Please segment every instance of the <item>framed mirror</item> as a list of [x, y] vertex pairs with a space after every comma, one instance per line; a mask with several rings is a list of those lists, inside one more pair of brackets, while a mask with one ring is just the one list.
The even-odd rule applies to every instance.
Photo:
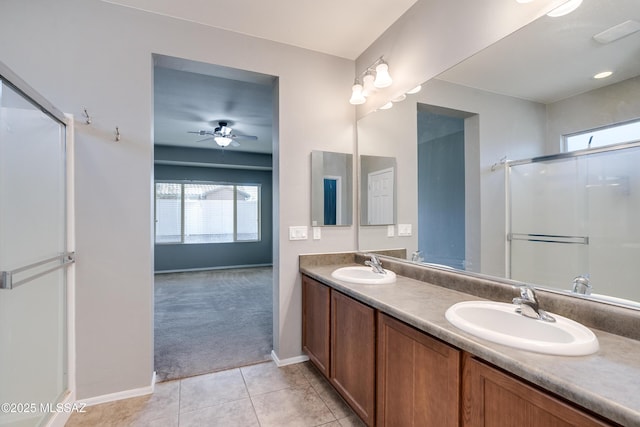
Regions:
[[311, 156], [311, 220], [312, 226], [347, 226], [352, 225], [353, 197], [353, 154], [318, 151], [312, 151]]
[[[553, 257], [565, 271], [562, 280], [550, 282], [542, 275], [532, 276], [530, 284], [571, 294], [573, 277], [591, 273], [593, 292], [600, 299], [640, 308], [640, 294], [629, 277], [636, 277], [640, 270], [619, 275], [621, 263], [636, 269], [629, 259], [640, 259], [640, 231], [632, 219], [640, 215], [640, 176], [630, 168], [615, 172], [610, 165], [628, 165], [631, 151], [618, 150], [616, 156], [606, 154], [583, 166], [572, 159], [573, 169], [553, 170], [555, 183], [564, 176], [577, 175], [570, 170], [589, 171], [587, 180], [579, 184], [582, 196], [578, 201], [576, 191], [567, 190], [574, 198], [557, 198], [520, 195], [530, 207], [523, 212], [544, 213], [549, 220], [561, 218], [567, 223], [567, 211], [585, 213], [587, 218], [598, 216], [598, 225], [585, 230], [560, 230], [551, 227], [549, 232], [511, 230], [509, 180], [513, 179], [510, 165], [524, 164], [550, 156], [574, 156], [567, 152], [567, 137], [586, 133], [587, 149], [593, 149], [599, 138], [594, 132], [620, 124], [640, 122], [640, 30], [640, 3], [633, 0], [594, 0], [583, 3], [574, 13], [558, 18], [544, 16], [422, 85], [422, 91], [386, 110], [367, 115], [358, 121], [358, 148], [360, 152], [375, 153], [382, 143], [375, 135], [394, 135], [394, 154], [398, 160], [397, 180], [402, 183], [402, 194], [398, 194], [399, 222], [413, 224], [413, 236], [389, 238], [381, 233], [375, 238], [361, 228], [359, 250], [403, 248], [428, 262], [494, 277], [527, 280], [512, 276], [512, 264], [522, 271], [523, 263], [538, 272], [545, 269], [540, 257], [528, 247], [522, 251], [527, 257], [514, 265], [510, 252], [510, 233], [549, 234], [572, 240], [553, 243]], [[612, 242], [615, 234], [619, 238], [618, 248], [599, 246], [599, 255], [586, 255], [585, 261], [573, 261], [587, 246], [595, 249], [597, 241]], [[606, 188], [612, 189], [612, 195], [598, 198], [610, 202], [589, 204], [587, 196]], [[439, 205], [430, 212], [422, 205], [434, 205], [433, 200], [425, 202], [426, 187], [440, 196]], [[619, 143], [640, 145], [640, 137], [620, 138]], [[595, 79], [595, 74], [608, 70], [613, 72], [609, 78]], [[533, 168], [539, 176], [551, 174], [550, 168]], [[543, 207], [531, 205], [532, 200], [554, 201]], [[435, 241], [433, 230], [447, 230]], [[429, 233], [428, 220], [439, 218]], [[433, 176], [425, 180], [425, 172], [430, 166]], [[438, 255], [431, 252], [430, 244], [441, 251]], [[605, 204], [613, 207], [606, 215]], [[526, 185], [537, 190], [538, 183]], [[530, 172], [519, 166], [522, 174]], [[434, 144], [426, 150], [424, 144]]]
[[390, 225], [396, 223], [396, 159], [392, 157], [360, 155], [360, 199], [361, 225], [369, 226], [374, 225]]

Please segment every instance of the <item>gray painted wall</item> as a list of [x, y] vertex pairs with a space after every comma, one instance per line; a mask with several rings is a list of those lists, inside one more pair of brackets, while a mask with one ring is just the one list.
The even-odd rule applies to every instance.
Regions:
[[[312, 149], [353, 153], [355, 146], [355, 109], [347, 102], [353, 78], [353, 61], [95, 0], [3, 0], [0, 4], [0, 57], [10, 68], [62, 110], [77, 116], [76, 130], [77, 339], [77, 397], [86, 398], [150, 386], [153, 370], [153, 107], [152, 54], [156, 53], [277, 76], [274, 112], [273, 186], [274, 190], [274, 351], [282, 359], [301, 355], [301, 297], [297, 258], [300, 253], [341, 251], [355, 249], [354, 227], [335, 227], [324, 233], [322, 241], [288, 241], [288, 225], [310, 225], [310, 166], [307, 158]], [[89, 127], [80, 119], [85, 106], [94, 119]], [[123, 138], [118, 144], [114, 139], [116, 125]]]
[[[355, 152], [355, 109], [347, 102], [354, 76], [354, 61], [127, 8], [96, 0], [1, 0], [0, 5], [0, 58], [13, 70], [60, 109], [80, 117], [85, 106], [94, 117], [92, 126], [76, 123], [76, 177], [77, 295], [76, 318], [78, 398], [85, 398], [150, 386], [153, 369], [153, 109], [152, 54], [156, 53], [278, 76], [275, 88], [273, 174], [274, 204], [274, 352], [282, 359], [301, 355], [301, 293], [297, 258], [299, 254], [351, 250], [357, 247], [356, 227], [326, 227], [320, 240], [288, 241], [288, 226], [310, 224], [310, 168], [308, 157], [311, 150]], [[368, 58], [386, 54], [397, 85], [380, 93], [381, 99], [393, 91], [404, 92], [410, 85], [433, 76], [538, 16], [541, 8], [535, 1], [519, 9], [523, 12], [502, 20], [497, 11], [505, 1], [448, 3], [437, 0], [421, 0], [360, 58], [368, 65]], [[123, 140], [114, 143], [115, 126], [119, 127]], [[407, 168], [415, 182], [415, 168]], [[374, 155], [394, 155], [370, 151]]]

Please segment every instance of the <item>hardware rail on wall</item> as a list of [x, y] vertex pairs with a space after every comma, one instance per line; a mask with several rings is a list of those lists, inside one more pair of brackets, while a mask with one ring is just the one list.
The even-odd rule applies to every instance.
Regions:
[[[92, 124], [93, 118], [89, 115], [87, 107], [82, 107], [83, 109], [83, 115], [85, 119], [85, 124], [88, 125]], [[121, 134], [117, 125], [115, 128], [115, 141], [118, 142], [121, 140]]]

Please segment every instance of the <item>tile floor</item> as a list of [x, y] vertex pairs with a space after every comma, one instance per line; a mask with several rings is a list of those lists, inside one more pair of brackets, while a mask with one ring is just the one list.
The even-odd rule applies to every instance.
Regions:
[[119, 427], [123, 426], [140, 427], [152, 426], [167, 427], [214, 426], [235, 427], [255, 426], [266, 427], [300, 427], [323, 426], [327, 427], [356, 426], [365, 426], [316, 369], [308, 362], [278, 368], [273, 362], [269, 362], [180, 380], [157, 383], [153, 395], [134, 398], [88, 407], [85, 413], [74, 413], [67, 423], [67, 427], [89, 426], [94, 427], [100, 426]]

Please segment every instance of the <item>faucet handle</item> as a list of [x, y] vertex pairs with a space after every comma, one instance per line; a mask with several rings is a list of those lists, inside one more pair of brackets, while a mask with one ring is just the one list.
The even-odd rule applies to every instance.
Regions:
[[381, 263], [379, 259], [376, 254], [370, 253], [366, 253], [365, 256], [370, 257], [371, 262], [375, 264], [381, 265]]
[[518, 286], [520, 291], [520, 299], [528, 301], [537, 302], [537, 299], [534, 288], [531, 285], [525, 284]]

